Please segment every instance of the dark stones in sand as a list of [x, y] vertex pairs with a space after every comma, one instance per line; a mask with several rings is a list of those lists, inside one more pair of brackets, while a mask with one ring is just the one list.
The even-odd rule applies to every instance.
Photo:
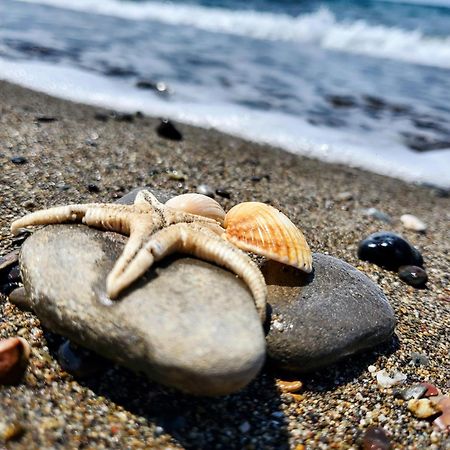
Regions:
[[14, 251], [0, 258], [0, 293], [5, 295], [9, 295], [12, 291], [18, 287], [21, 279], [20, 274], [18, 263], [18, 251]]
[[15, 156], [11, 158], [11, 161], [13, 164], [20, 165], [26, 164], [28, 162], [27, 158], [26, 158], [22, 156]]
[[325, 366], [361, 350], [369, 348], [390, 338], [393, 332], [395, 324], [394, 313], [382, 291], [365, 275], [350, 265], [336, 258], [321, 254], [313, 254], [313, 273], [306, 274], [294, 268], [272, 261], [267, 261], [262, 268], [268, 287], [268, 301], [271, 312], [271, 323], [267, 336], [268, 356], [278, 366], [284, 369], [300, 372], [305, 372]]
[[381, 232], [373, 233], [361, 242], [358, 247], [358, 258], [376, 264], [389, 270], [393, 270], [397, 271], [400, 266], [407, 265], [423, 266], [423, 259], [419, 251], [415, 248], [407, 241], [394, 233], [381, 231]]
[[99, 111], [94, 114], [94, 118], [99, 121], [103, 122], [107, 122], [109, 120], [110, 116], [109, 114]]
[[38, 116], [35, 118], [36, 122], [41, 123], [51, 123], [57, 121], [58, 119], [54, 117], [50, 116], [46, 116], [42, 115], [43, 116]]
[[216, 190], [216, 194], [223, 198], [230, 199], [231, 197], [231, 193], [227, 190], [223, 188], [217, 188]]
[[100, 231], [81, 225], [48, 226], [35, 232], [23, 243], [20, 261], [25, 289], [32, 309], [46, 327], [80, 345], [133, 370], [147, 374], [149, 378], [192, 394], [205, 395], [219, 395], [234, 392], [244, 387], [256, 376], [263, 364], [265, 356], [265, 343], [263, 330], [250, 293], [245, 284], [231, 273], [214, 265], [192, 258], [177, 258], [161, 261], [124, 293], [118, 301], [112, 303], [105, 296], [106, 277], [123, 249], [125, 238], [117, 234]]
[[383, 428], [379, 427], [369, 427], [365, 432], [362, 439], [362, 450], [389, 450], [391, 447], [391, 443], [389, 438], [386, 432]]
[[100, 189], [97, 184], [91, 183], [87, 185], [87, 187], [88, 191], [93, 193], [97, 193], [101, 190]]
[[130, 123], [134, 121], [135, 117], [135, 114], [129, 113], [122, 113], [116, 112], [112, 114], [113, 119], [120, 122], [126, 122]]
[[170, 120], [166, 119], [162, 119], [156, 129], [158, 136], [171, 140], [178, 141], [182, 141], [183, 137], [181, 133]]
[[428, 280], [428, 276], [426, 272], [423, 268], [416, 266], [410, 265], [406, 265], [399, 268], [399, 278], [406, 283], [414, 287], [419, 288], [424, 287]]
[[62, 369], [78, 378], [85, 378], [93, 375], [103, 369], [107, 364], [106, 360], [98, 355], [67, 340], [59, 347], [58, 354], [58, 360]]

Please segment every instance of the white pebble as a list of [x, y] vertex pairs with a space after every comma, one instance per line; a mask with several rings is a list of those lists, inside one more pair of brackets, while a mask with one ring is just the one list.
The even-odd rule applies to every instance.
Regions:
[[370, 365], [368, 366], [368, 370], [370, 373], [374, 373], [376, 371], [376, 367], [374, 365]]
[[376, 375], [378, 385], [383, 388], [388, 388], [402, 383], [407, 380], [407, 375], [404, 374], [400, 372], [396, 372], [393, 376], [394, 377], [390, 377], [387, 372], [384, 369], [377, 372]]
[[405, 228], [419, 232], [423, 232], [427, 230], [427, 226], [425, 223], [415, 216], [410, 214], [405, 214], [400, 217], [400, 219], [402, 223]]

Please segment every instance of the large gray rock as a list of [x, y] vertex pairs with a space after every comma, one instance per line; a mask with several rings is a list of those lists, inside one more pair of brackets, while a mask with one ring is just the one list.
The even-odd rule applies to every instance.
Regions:
[[136, 371], [145, 373], [153, 380], [197, 395], [220, 395], [237, 391], [251, 381], [262, 367], [265, 357], [265, 343], [263, 330], [250, 293], [244, 284], [234, 274], [198, 259], [184, 258], [163, 261], [151, 269], [116, 302], [107, 305], [105, 294], [105, 278], [122, 250], [125, 239], [120, 235], [95, 230], [82, 225], [55, 225], [39, 230], [26, 240], [22, 248], [20, 262], [25, 289], [32, 308], [45, 326], [77, 343]]
[[394, 330], [395, 322], [394, 312], [380, 288], [365, 275], [350, 265], [336, 258], [320, 254], [313, 254], [313, 273], [308, 275], [287, 266], [271, 261], [266, 262], [262, 269], [265, 276], [269, 291], [268, 302], [272, 310], [270, 329], [267, 336], [267, 354], [275, 364], [284, 369], [302, 372], [313, 370], [330, 364], [344, 357], [382, 342], [390, 338]]

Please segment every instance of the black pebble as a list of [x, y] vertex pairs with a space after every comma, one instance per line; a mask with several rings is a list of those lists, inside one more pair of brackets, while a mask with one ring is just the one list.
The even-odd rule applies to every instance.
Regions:
[[397, 271], [400, 266], [406, 265], [423, 266], [423, 259], [419, 251], [401, 237], [391, 232], [378, 232], [372, 234], [360, 242], [358, 249], [358, 258], [376, 264], [389, 270]]
[[124, 122], [128, 122], [130, 123], [134, 121], [135, 117], [135, 115], [131, 113], [117, 113], [117, 112], [113, 114], [114, 119], [117, 121]]
[[420, 267], [412, 265], [404, 265], [399, 268], [399, 278], [406, 283], [414, 287], [424, 287], [428, 280], [428, 277], [426, 271]]
[[107, 364], [104, 358], [89, 350], [78, 346], [68, 340], [61, 345], [58, 351], [58, 360], [61, 368], [77, 377], [82, 378], [90, 376], [104, 368]]
[[28, 162], [28, 160], [24, 157], [20, 156], [16, 156], [11, 158], [11, 162], [17, 165], [22, 165]]
[[174, 126], [172, 122], [167, 119], [162, 119], [159, 125], [157, 126], [156, 131], [159, 136], [168, 139], [176, 141], [179, 141], [183, 139], [183, 137], [180, 131], [179, 132], [175, 126]]
[[49, 123], [57, 121], [58, 119], [54, 117], [48, 116], [38, 116], [34, 119], [38, 122], [41, 123]]
[[89, 192], [91, 192], [95, 193], [100, 191], [100, 188], [95, 184], [88, 184], [88, 186], [87, 187]]
[[94, 114], [94, 118], [99, 121], [106, 122], [107, 122], [110, 117], [107, 113], [101, 112], [97, 112]]
[[231, 193], [225, 189], [219, 188], [217, 189], [216, 190], [216, 194], [224, 198], [230, 199], [231, 197]]

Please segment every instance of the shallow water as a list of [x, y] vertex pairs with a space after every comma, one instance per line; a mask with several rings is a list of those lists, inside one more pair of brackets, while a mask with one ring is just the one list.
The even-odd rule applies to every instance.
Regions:
[[[450, 2], [382, 1], [280, 1], [253, 0], [244, 4], [235, 0], [184, 2], [60, 0], [3, 0], [0, 4], [0, 77], [65, 98], [125, 110], [170, 117], [200, 126], [210, 126], [247, 138], [280, 146], [290, 151], [330, 161], [352, 165], [410, 180], [450, 187]], [[169, 89], [163, 92], [138, 89], [135, 82], [142, 79], [165, 82]]]

